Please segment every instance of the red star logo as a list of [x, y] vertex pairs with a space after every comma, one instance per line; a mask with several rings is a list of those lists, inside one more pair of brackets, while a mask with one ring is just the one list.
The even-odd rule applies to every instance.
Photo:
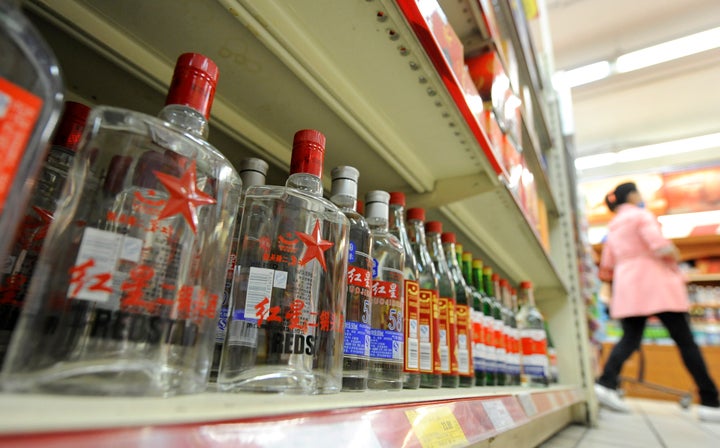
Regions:
[[313, 259], [317, 259], [325, 271], [326, 267], [324, 252], [335, 244], [326, 240], [322, 240], [320, 233], [320, 225], [319, 221], [316, 221], [312, 234], [312, 235], [300, 232], [296, 232], [296, 234], [303, 242], [306, 246], [305, 254], [299, 264], [304, 265]]
[[216, 203], [216, 200], [209, 195], [197, 189], [196, 182], [196, 163], [194, 160], [189, 167], [180, 178], [156, 171], [153, 172], [157, 178], [165, 187], [170, 195], [164, 207], [158, 215], [158, 219], [162, 219], [168, 217], [178, 214], [182, 214], [195, 233], [197, 233], [198, 218], [197, 213], [197, 207]]

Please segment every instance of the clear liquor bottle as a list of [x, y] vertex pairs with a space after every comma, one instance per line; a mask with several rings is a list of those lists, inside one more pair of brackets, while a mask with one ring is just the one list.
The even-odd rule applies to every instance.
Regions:
[[520, 283], [519, 301], [523, 303], [517, 317], [522, 349], [522, 371], [521, 384], [526, 385], [548, 385], [548, 344], [544, 318], [535, 305], [534, 295], [531, 282], [525, 281]]
[[3, 143], [0, 170], [3, 174], [0, 178], [0, 260], [5, 260], [12, 243], [16, 230], [22, 222], [34, 180], [42, 165], [54, 127], [60, 115], [63, 97], [63, 85], [58, 64], [50, 48], [20, 10], [20, 1], [0, 1], [0, 139]]
[[440, 336], [439, 340], [440, 370], [442, 374], [442, 387], [454, 388], [459, 386], [457, 351], [457, 325], [455, 312], [456, 296], [455, 286], [449, 268], [441, 242], [442, 223], [438, 221], [430, 221], [424, 224], [428, 242], [428, 251], [435, 266], [438, 279], [439, 303]]
[[321, 179], [325, 147], [325, 136], [316, 130], [301, 130], [294, 135], [290, 174], [285, 186], [255, 186], [247, 190], [240, 232], [240, 246], [227, 332], [218, 379], [218, 389], [225, 391], [263, 391], [307, 394], [340, 392], [342, 385], [342, 371], [347, 275], [349, 221], [337, 206], [322, 197], [323, 189]]
[[37, 260], [58, 203], [61, 199], [61, 193], [65, 182], [90, 110], [87, 106], [74, 102], [65, 102], [63, 113], [57, 127], [50, 150], [31, 194], [22, 225], [17, 231], [9, 253], [5, 261], [0, 284], [0, 368], [4, 358], [11, 334], [17, 322]]
[[372, 259], [372, 313], [370, 333], [370, 354], [368, 388], [373, 389], [403, 389], [404, 327], [403, 317], [404, 303], [404, 273], [405, 251], [399, 239], [390, 233], [388, 223], [390, 194], [384, 191], [375, 190], [367, 193], [365, 197], [366, 218], [373, 235]]
[[491, 273], [489, 277], [484, 274], [484, 280], [490, 280], [485, 284], [486, 290], [492, 301], [492, 311], [494, 327], [494, 339], [496, 351], [497, 372], [496, 375], [496, 385], [501, 386], [506, 384], [507, 361], [506, 340], [506, 332], [502, 302], [500, 294], [499, 275], [495, 273]]
[[439, 367], [439, 332], [438, 282], [435, 267], [428, 251], [424, 227], [425, 215], [425, 210], [421, 208], [409, 208], [407, 212], [408, 234], [418, 265], [420, 291], [419, 296], [419, 321], [420, 355], [419, 364], [421, 376], [420, 387], [427, 388], [441, 388], [442, 376]]
[[485, 344], [486, 352], [487, 367], [485, 381], [485, 386], [494, 386], [498, 384], [498, 366], [497, 345], [495, 339], [496, 322], [493, 314], [494, 308], [494, 301], [489, 292], [492, 288], [491, 279], [492, 273], [492, 269], [483, 265], [482, 261], [478, 259], [473, 259], [473, 281], [476, 287], [482, 294], [483, 313], [485, 321], [483, 339]]
[[[484, 386], [487, 367], [487, 351], [484, 339], [485, 335], [485, 317], [483, 311], [483, 294], [477, 289], [473, 280], [473, 262], [472, 253], [468, 252], [463, 252], [462, 257], [462, 268], [466, 283], [470, 285], [472, 296], [471, 322], [472, 326], [472, 350], [475, 381], [475, 386]], [[481, 264], [481, 260], [477, 261]]]
[[228, 267], [223, 299], [218, 315], [218, 322], [215, 337], [215, 344], [212, 367], [210, 377], [210, 381], [216, 381], [219, 369], [222, 353], [222, 347], [224, 343], [227, 327], [228, 312], [232, 295], [232, 288], [235, 271], [237, 264], [237, 254], [239, 242], [240, 223], [243, 215], [245, 194], [249, 187], [259, 185], [265, 185], [266, 176], [269, 167], [268, 163], [261, 159], [255, 158], [248, 158], [241, 160], [239, 168], [239, 173], [242, 183], [242, 193], [239, 202], [238, 215], [233, 233], [233, 238], [228, 263]]
[[201, 54], [185, 53], [178, 58], [166, 103], [158, 118], [123, 109], [97, 106], [91, 113], [62, 195], [66, 198], [59, 206], [37, 265], [23, 311], [6, 360], [6, 387], [12, 390], [111, 395], [171, 395], [205, 390], [212, 359], [218, 305], [225, 283], [228, 257], [240, 194], [240, 178], [227, 159], [206, 141], [209, 116], [218, 76], [216, 64]]
[[472, 293], [465, 282], [460, 265], [457, 260], [456, 241], [455, 233], [445, 231], [441, 236], [442, 243], [451, 276], [455, 287], [456, 297], [455, 309], [456, 323], [456, 347], [459, 382], [459, 387], [472, 387], [474, 383], [474, 370], [472, 362], [472, 330], [470, 316], [470, 311], [472, 304]]
[[372, 276], [372, 265], [371, 250], [373, 246], [372, 234], [365, 218], [356, 211], [359, 171], [352, 166], [338, 166], [331, 171], [332, 178], [331, 201], [338, 206], [350, 222], [348, 258], [346, 315], [345, 322], [343, 369], [343, 391], [361, 391], [367, 389], [368, 375], [368, 362], [370, 354], [370, 340]]
[[[420, 354], [421, 350], [419, 320], [419, 300], [420, 286], [418, 282], [419, 277], [418, 262], [409, 239], [405, 223], [405, 195], [401, 192], [390, 192], [390, 233], [400, 240], [405, 252], [404, 275], [404, 343], [405, 347], [403, 383], [403, 387], [407, 389], [417, 389], [420, 385]], [[424, 341], [422, 349], [426, 358], [431, 356], [432, 344]]]

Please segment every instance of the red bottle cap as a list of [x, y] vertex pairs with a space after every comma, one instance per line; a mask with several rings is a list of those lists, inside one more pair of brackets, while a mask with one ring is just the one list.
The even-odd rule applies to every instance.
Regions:
[[218, 67], [212, 60], [205, 56], [197, 53], [183, 53], [177, 60], [171, 84], [166, 100], [166, 105], [175, 104], [185, 105], [196, 110], [209, 119], [219, 74]]
[[493, 273], [491, 277], [492, 282], [499, 281], [500, 277], [499, 278], [499, 274]]
[[301, 173], [306, 173], [321, 177], [323, 166], [326, 138], [322, 133], [316, 130], [307, 129], [298, 131], [294, 136], [291, 160], [290, 174]]
[[441, 241], [444, 243], [456, 243], [456, 235], [452, 232], [443, 232], [441, 236]]
[[394, 205], [399, 205], [404, 207], [406, 204], [406, 198], [404, 193], [402, 192], [390, 192], [390, 200], [389, 204]]
[[64, 110], [56, 129], [52, 145], [62, 147], [72, 151], [76, 151], [90, 111], [89, 107], [83, 104], [71, 101], [67, 101], [64, 106]]
[[414, 220], [425, 221], [425, 210], [422, 208], [411, 208], [407, 210], [407, 219], [410, 220]]
[[364, 202], [361, 200], [357, 200], [356, 203], [356, 210], [358, 214], [364, 215]]
[[508, 287], [509, 285], [508, 281], [505, 279], [500, 279], [499, 284], [504, 287]]
[[442, 233], [442, 223], [439, 221], [430, 221], [425, 224], [425, 229], [426, 233]]
[[529, 281], [524, 281], [520, 283], [519, 287], [522, 289], [531, 289], [532, 287], [532, 283]]

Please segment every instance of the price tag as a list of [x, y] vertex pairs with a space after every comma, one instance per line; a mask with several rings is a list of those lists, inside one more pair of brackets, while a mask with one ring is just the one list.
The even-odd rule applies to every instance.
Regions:
[[525, 412], [526, 416], [530, 418], [537, 414], [537, 409], [534, 403], [530, 394], [526, 392], [518, 395], [518, 399]]
[[425, 408], [418, 410], [414, 410], [406, 411], [406, 415], [412, 426], [414, 434], [420, 442], [423, 448], [432, 448], [466, 446], [468, 443], [467, 439], [450, 406], [442, 406], [440, 407]]
[[512, 417], [509, 413], [502, 400], [484, 400], [482, 403], [483, 407], [491, 421], [495, 429], [499, 431], [514, 425], [514, 421]]

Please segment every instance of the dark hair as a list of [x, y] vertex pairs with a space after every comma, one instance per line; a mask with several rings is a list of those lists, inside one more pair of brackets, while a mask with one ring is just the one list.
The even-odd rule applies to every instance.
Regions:
[[620, 184], [616, 187], [614, 191], [605, 196], [605, 202], [609, 209], [613, 212], [615, 211], [617, 207], [627, 202], [628, 197], [630, 193], [638, 191], [636, 184], [632, 182], [628, 182]]

